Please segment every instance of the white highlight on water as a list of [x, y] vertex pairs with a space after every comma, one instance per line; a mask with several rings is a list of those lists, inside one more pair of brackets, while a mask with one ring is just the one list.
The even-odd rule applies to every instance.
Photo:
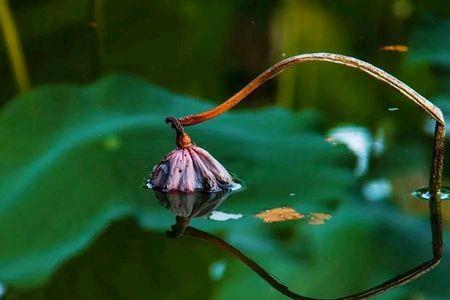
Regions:
[[369, 159], [371, 147], [372, 147], [373, 139], [368, 129], [360, 126], [343, 126], [332, 129], [329, 133], [329, 136], [332, 142], [338, 143], [346, 145], [349, 150], [357, 157], [357, 163], [355, 167], [355, 175], [360, 176], [366, 173], [369, 165]]
[[243, 215], [239, 213], [237, 214], [227, 213], [219, 211], [213, 211], [209, 217], [209, 219], [217, 221], [223, 221], [234, 220], [239, 219], [243, 217]]
[[220, 260], [211, 264], [209, 268], [209, 275], [212, 280], [216, 281], [221, 280], [226, 270], [226, 263], [224, 260]]
[[0, 284], [0, 299], [2, 299], [6, 291], [6, 290], [5, 286], [1, 283]]
[[232, 191], [237, 191], [241, 189], [242, 187], [242, 185], [238, 183], [234, 182], [230, 185], [226, 187]]
[[[412, 192], [411, 195], [417, 198], [426, 200], [430, 200], [431, 198], [431, 194], [428, 188], [421, 188]], [[449, 188], [445, 187], [442, 187], [439, 192], [439, 193], [441, 200], [449, 200], [450, 198], [450, 192]]]
[[390, 181], [388, 179], [384, 178], [379, 178], [368, 182], [362, 186], [362, 193], [365, 198], [370, 201], [375, 202], [381, 201], [384, 200], [392, 195], [392, 185]]

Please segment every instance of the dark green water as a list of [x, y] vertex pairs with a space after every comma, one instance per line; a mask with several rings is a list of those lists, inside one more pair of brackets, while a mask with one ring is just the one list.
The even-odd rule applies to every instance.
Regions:
[[[273, 63], [293, 55], [311, 52], [333, 52], [357, 57], [390, 72], [441, 108], [445, 117], [450, 110], [450, 5], [444, 1], [418, 1], [404, 0], [368, 2], [336, 1], [128, 1], [10, 0], [9, 6], [14, 18], [25, 61], [26, 74], [16, 77], [5, 34], [0, 41], [0, 177], [0, 299], [286, 299], [237, 259], [206, 240], [184, 236], [173, 239], [166, 237], [177, 215], [201, 211], [189, 224], [233, 245], [293, 291], [307, 296], [332, 298], [363, 291], [423, 263], [433, 256], [427, 202], [415, 198], [426, 198], [431, 163], [434, 123], [424, 112], [390, 88], [357, 71], [330, 64], [310, 63], [292, 68], [273, 79], [224, 116], [186, 129], [196, 144], [208, 151], [243, 183], [243, 189], [202, 205], [186, 206], [187, 201], [178, 201], [176, 207], [141, 186], [155, 165], [175, 146], [174, 132], [164, 122], [165, 118], [203, 111], [228, 98]], [[433, 271], [413, 282], [376, 297], [380, 299], [450, 299], [449, 274], [449, 201], [443, 201], [444, 259]], [[448, 168], [444, 165], [442, 199], [448, 196]], [[407, 52], [379, 50], [387, 45], [406, 45]], [[24, 75], [31, 84], [31, 91], [17, 91]], [[281, 222], [264, 222], [260, 214], [273, 213]]]

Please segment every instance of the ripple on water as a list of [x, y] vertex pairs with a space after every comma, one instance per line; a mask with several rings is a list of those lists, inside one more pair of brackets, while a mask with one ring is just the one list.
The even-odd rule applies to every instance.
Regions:
[[[428, 187], [424, 187], [426, 188], [421, 188], [417, 189], [411, 193], [411, 195], [419, 199], [424, 200], [430, 200], [431, 196], [431, 193]], [[450, 187], [442, 187], [439, 192], [442, 201], [443, 200], [450, 200]]]
[[[244, 189], [243, 185], [239, 182], [233, 182], [233, 183], [229, 185], [224, 188], [225, 190], [229, 190], [232, 192], [240, 191], [244, 190]], [[148, 179], [146, 179], [144, 184], [143, 187], [144, 188], [153, 190], [153, 186], [149, 177]]]

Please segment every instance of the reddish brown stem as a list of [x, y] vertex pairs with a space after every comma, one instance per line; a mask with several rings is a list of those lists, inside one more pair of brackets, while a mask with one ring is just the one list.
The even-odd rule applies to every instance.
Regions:
[[[404, 83], [382, 70], [366, 62], [347, 56], [325, 53], [311, 53], [292, 57], [284, 60], [271, 67], [222, 104], [211, 110], [199, 114], [187, 116], [179, 119], [180, 124], [186, 126], [196, 124], [215, 117], [230, 109], [261, 85], [287, 68], [298, 63], [309, 61], [322, 61], [335, 63], [358, 69], [387, 84], [398, 91], [421, 108], [436, 121], [433, 156], [431, 169], [430, 184], [431, 199], [429, 204], [432, 241], [433, 258], [419, 265], [412, 269], [370, 289], [363, 292], [338, 298], [340, 300], [348, 300], [365, 299], [385, 292], [390, 289], [407, 283], [421, 276], [435, 267], [441, 261], [443, 249], [441, 203], [439, 191], [441, 187], [445, 140], [445, 124], [443, 116], [439, 108], [434, 105]], [[222, 249], [229, 252], [240, 260], [281, 293], [293, 299], [315, 299], [297, 294], [274, 278], [254, 261], [235, 248], [219, 238], [194, 228], [187, 226], [184, 235], [200, 238], [213, 243]]]
[[179, 119], [181, 125], [186, 126], [197, 124], [215, 117], [230, 109], [267, 81], [279, 74], [286, 69], [294, 65], [305, 62], [314, 61], [318, 61], [334, 63], [357, 69], [368, 74], [380, 81], [385, 83], [398, 91], [407, 98], [423, 109], [425, 112], [439, 123], [443, 125], [444, 121], [442, 113], [439, 108], [434, 105], [406, 84], [384, 71], [364, 61], [351, 57], [343, 55], [327, 53], [311, 53], [294, 56], [281, 61], [269, 68], [226, 101], [211, 110], [196, 114], [183, 117]]

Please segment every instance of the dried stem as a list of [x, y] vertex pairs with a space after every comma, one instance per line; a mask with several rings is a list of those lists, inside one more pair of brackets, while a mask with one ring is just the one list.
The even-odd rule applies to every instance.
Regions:
[[[338, 298], [335, 300], [347, 300], [366, 299], [373, 296], [381, 294], [396, 287], [403, 285], [416, 279], [428, 272], [438, 265], [442, 258], [443, 247], [442, 232], [442, 225], [441, 202], [439, 191], [441, 187], [442, 175], [442, 169], [444, 161], [445, 131], [445, 126], [436, 121], [432, 162], [430, 174], [430, 190], [431, 196], [429, 205], [432, 242], [433, 258], [404, 273], [397, 276], [363, 292]], [[211, 234], [192, 227], [185, 227], [185, 232], [181, 231], [184, 235], [203, 239], [214, 244], [220, 248], [230, 253], [251, 269], [275, 289], [284, 295], [292, 299], [315, 300], [321, 300], [300, 295], [292, 291], [276, 279], [253, 260], [223, 240]]]
[[[338, 298], [335, 300], [347, 300], [366, 299], [373, 296], [381, 294], [393, 288], [403, 285], [420, 277], [431, 270], [441, 262], [443, 250], [442, 227], [441, 202], [439, 191], [441, 187], [445, 140], [445, 125], [440, 123], [436, 122], [433, 151], [431, 171], [430, 172], [430, 190], [431, 196], [429, 204], [431, 230], [432, 236], [432, 249], [433, 257], [427, 261], [406, 272], [365, 291], [358, 293]], [[322, 300], [318, 298], [312, 298], [298, 294], [292, 291], [280, 282], [253, 260], [223, 240], [211, 234], [192, 227], [182, 227], [186, 230], [181, 234], [202, 239], [214, 244], [223, 250], [228, 252], [250, 268], [275, 289], [286, 296], [292, 299], [315, 300]]]
[[432, 237], [433, 247], [433, 254], [435, 258], [441, 258], [443, 250], [442, 227], [442, 220], [441, 205], [440, 190], [442, 182], [442, 173], [444, 157], [445, 141], [445, 126], [438, 123], [436, 123], [435, 130], [433, 152], [429, 186], [431, 196], [429, 204], [430, 217]]
[[[314, 53], [295, 56], [284, 60], [271, 67], [226, 101], [212, 110], [201, 113], [180, 118], [179, 122], [185, 126], [193, 125], [215, 117], [230, 109], [262, 84], [280, 73], [287, 68], [298, 63], [309, 61], [322, 61], [340, 64], [358, 69], [391, 86], [417, 105], [436, 121], [432, 162], [430, 174], [430, 192], [431, 196], [429, 204], [431, 230], [432, 236], [432, 248], [433, 258], [408, 271], [363, 292], [338, 298], [339, 300], [360, 299], [366, 299], [372, 296], [383, 293], [390, 289], [407, 283], [421, 276], [435, 267], [441, 261], [443, 249], [442, 229], [441, 201], [439, 192], [441, 187], [445, 140], [445, 124], [443, 116], [439, 108], [435, 106], [411, 88], [386, 72], [370, 64], [354, 58], [341, 55], [325, 53]], [[187, 227], [183, 234], [189, 236], [200, 238], [208, 241], [216, 245], [220, 248], [230, 253], [254, 271], [269, 284], [281, 293], [292, 299], [316, 299], [300, 295], [292, 291], [273, 277], [259, 265], [230, 244], [215, 236], [191, 227]]]
[[439, 108], [434, 105], [407, 85], [393, 76], [382, 70], [364, 61], [351, 57], [343, 55], [327, 53], [313, 53], [294, 56], [281, 61], [265, 71], [252, 81], [230, 98], [218, 106], [211, 110], [198, 114], [186, 116], [179, 119], [180, 123], [184, 126], [194, 125], [218, 116], [233, 107], [255, 90], [267, 81], [279, 74], [286, 69], [294, 65], [305, 62], [314, 61], [331, 62], [360, 70], [381, 81], [394, 88], [407, 98], [422, 108], [425, 112], [439, 123], [444, 125], [444, 121], [442, 113]]
[[189, 136], [185, 131], [183, 126], [182, 126], [177, 118], [173, 117], [167, 117], [166, 119], [166, 123], [171, 124], [171, 126], [176, 132], [176, 143], [179, 148], [183, 148], [190, 147], [192, 144], [191, 138]]

